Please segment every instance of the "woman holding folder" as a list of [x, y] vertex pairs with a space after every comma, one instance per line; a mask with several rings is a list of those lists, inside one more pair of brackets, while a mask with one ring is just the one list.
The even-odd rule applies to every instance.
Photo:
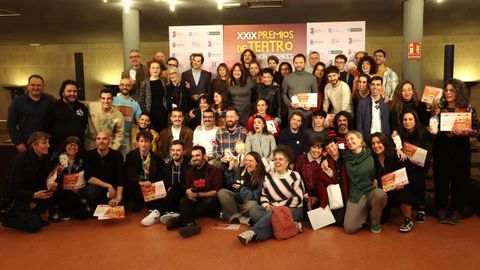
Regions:
[[371, 135], [369, 144], [375, 156], [375, 163], [377, 171], [378, 186], [382, 188], [386, 191], [389, 198], [386, 206], [383, 211], [382, 218], [385, 222], [389, 218], [391, 206], [395, 203], [399, 203], [402, 214], [404, 215], [403, 222], [399, 229], [400, 232], [410, 232], [414, 226], [411, 218], [412, 196], [409, 188], [402, 185], [395, 185], [394, 190], [388, 190], [382, 183], [382, 178], [387, 174], [392, 173], [406, 167], [406, 164], [398, 156], [392, 139], [384, 134], [378, 132]]
[[[436, 127], [430, 126], [430, 132], [437, 135], [433, 149], [433, 167], [435, 190], [435, 205], [437, 212], [437, 217], [440, 223], [452, 224], [457, 224], [461, 218], [461, 213], [464, 209], [466, 201], [466, 186], [470, 178], [471, 162], [470, 137], [478, 136], [478, 120], [475, 108], [469, 104], [468, 92], [466, 87], [463, 82], [457, 79], [448, 79], [444, 85], [444, 90], [440, 105], [439, 116], [440, 128]], [[446, 117], [444, 113], [470, 113], [470, 117], [471, 123], [463, 123], [471, 126], [462, 128], [454, 124], [448, 132], [442, 126], [442, 118]], [[448, 208], [448, 203], [449, 193], [451, 196], [451, 209]]]
[[413, 196], [413, 201], [418, 211], [416, 217], [416, 223], [422, 223], [426, 220], [425, 203], [425, 183], [427, 175], [429, 169], [429, 165], [432, 153], [432, 146], [431, 137], [425, 127], [421, 124], [417, 113], [413, 110], [408, 110], [399, 116], [402, 120], [402, 124], [399, 129], [399, 134], [404, 146], [402, 151], [407, 152], [411, 149], [420, 154], [422, 152], [423, 163], [416, 158], [410, 157], [406, 165], [408, 178], [410, 183], [409, 186]]

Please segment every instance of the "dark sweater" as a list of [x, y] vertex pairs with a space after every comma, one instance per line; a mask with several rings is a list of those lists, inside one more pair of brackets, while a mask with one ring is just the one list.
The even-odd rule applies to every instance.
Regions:
[[34, 152], [32, 148], [29, 148], [26, 152], [20, 153], [16, 158], [12, 166], [9, 177], [9, 193], [7, 197], [8, 201], [12, 199], [17, 199], [28, 202], [33, 200], [33, 194], [37, 191], [47, 189], [46, 185], [46, 181], [50, 172], [53, 170], [54, 166], [53, 162], [48, 158], [44, 157], [40, 157]]
[[91, 150], [86, 153], [85, 162], [85, 178], [87, 182], [91, 177], [95, 177], [99, 179], [104, 182], [111, 184], [115, 189], [119, 186], [123, 186], [124, 177], [123, 166], [123, 158], [122, 154], [118, 151], [109, 148], [108, 154], [102, 158], [97, 152], [97, 148]]
[[53, 151], [58, 151], [68, 136], [77, 136], [81, 141], [80, 146], [83, 146], [85, 132], [88, 122], [88, 110], [86, 106], [78, 100], [72, 104], [68, 104], [62, 99], [61, 99], [49, 104], [47, 108], [44, 120], [44, 130], [51, 135], [50, 142], [52, 152]]
[[42, 95], [39, 101], [35, 101], [30, 98], [27, 92], [26, 94], [15, 98], [10, 105], [8, 109], [7, 127], [10, 137], [15, 145], [22, 144], [27, 145], [27, 139], [34, 131], [44, 131], [43, 121], [47, 108], [48, 104], [54, 101], [54, 99], [51, 95], [43, 94]]
[[280, 133], [277, 138], [277, 145], [285, 145], [291, 147], [294, 152], [295, 156], [294, 160], [299, 156], [307, 152], [308, 152], [308, 137], [306, 133], [301, 129], [296, 133], [292, 133], [289, 127], [286, 128], [280, 131]]

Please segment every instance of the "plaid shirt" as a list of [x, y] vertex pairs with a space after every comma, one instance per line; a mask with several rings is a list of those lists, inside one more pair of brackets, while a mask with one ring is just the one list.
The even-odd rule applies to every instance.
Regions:
[[216, 136], [216, 142], [213, 149], [214, 153], [216, 159], [219, 159], [223, 157], [226, 149], [231, 149], [232, 153], [235, 153], [235, 143], [239, 141], [245, 141], [247, 135], [247, 131], [244, 127], [237, 125], [237, 126], [233, 133], [228, 131], [227, 127], [223, 127], [218, 129]]

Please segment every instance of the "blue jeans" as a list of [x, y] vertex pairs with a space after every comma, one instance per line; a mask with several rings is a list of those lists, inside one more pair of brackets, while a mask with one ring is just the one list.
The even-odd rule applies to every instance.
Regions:
[[[269, 211], [267, 212], [263, 206], [258, 206], [250, 210], [250, 216], [255, 223], [251, 230], [256, 233], [256, 239], [259, 241], [263, 241], [273, 236], [273, 232], [272, 228], [271, 219], [273, 211]], [[303, 209], [296, 207], [289, 207], [292, 214], [294, 221], [301, 222], [303, 218]]]

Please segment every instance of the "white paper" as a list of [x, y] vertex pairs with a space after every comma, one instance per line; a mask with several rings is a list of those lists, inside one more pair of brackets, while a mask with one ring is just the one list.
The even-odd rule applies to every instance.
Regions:
[[300, 106], [301, 107], [307, 107], [316, 108], [317, 106], [317, 93], [300, 93], [296, 95], [293, 95], [291, 98], [291, 102]]
[[316, 209], [307, 212], [313, 230], [317, 230], [321, 228], [325, 227], [331, 224], [335, 223], [335, 219], [328, 205], [324, 208], [320, 207]]
[[136, 80], [136, 70], [132, 69], [129, 70], [129, 75], [131, 80]]
[[[471, 128], [471, 114], [470, 112], [467, 112], [463, 113], [441, 113], [440, 116], [440, 131], [452, 131], [454, 124], [458, 129], [463, 130], [470, 130]], [[464, 127], [467, 126], [469, 127]]]
[[268, 120], [270, 121], [266, 121], [267, 131], [272, 134], [276, 134], [277, 132], [277, 130], [275, 124], [273, 120]]

